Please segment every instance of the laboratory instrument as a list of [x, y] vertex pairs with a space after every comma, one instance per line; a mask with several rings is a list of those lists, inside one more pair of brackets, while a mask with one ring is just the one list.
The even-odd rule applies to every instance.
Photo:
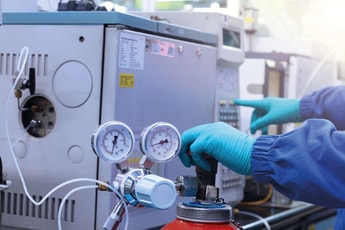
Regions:
[[[166, 122], [157, 122], [147, 127], [142, 131], [141, 140], [143, 146], [141, 149], [144, 154], [137, 168], [130, 167], [126, 161], [132, 152], [135, 139], [130, 127], [124, 123], [119, 121], [110, 121], [101, 125], [92, 136], [91, 144], [94, 150], [99, 157], [107, 162], [115, 165], [119, 171], [111, 185], [114, 189], [118, 190], [122, 196], [126, 199], [127, 203], [133, 206], [142, 206], [160, 209], [166, 209], [171, 207], [174, 203], [177, 195], [175, 185], [172, 181], [151, 173], [151, 168], [154, 163], [164, 163], [173, 159], [176, 155], [179, 149], [181, 142], [180, 134], [176, 128], [171, 124]], [[145, 163], [149, 160], [150, 164]]]
[[[125, 203], [119, 201], [103, 225], [103, 229], [117, 229], [123, 217], [124, 211], [124, 205], [128, 204], [137, 207], [143, 206], [162, 210], [170, 208], [174, 204], [177, 194], [184, 196], [194, 196], [193, 200], [189, 201], [181, 202], [177, 205], [177, 219], [167, 225], [162, 229], [179, 229], [184, 228], [193, 229], [194, 224], [199, 228], [206, 229], [217, 227], [223, 229], [239, 229], [240, 225], [231, 219], [232, 213], [232, 207], [224, 202], [224, 199], [219, 198], [219, 189], [214, 187], [216, 174], [217, 174], [218, 162], [213, 158], [208, 158], [212, 168], [210, 172], [204, 170], [197, 166], [196, 171], [197, 177], [179, 176], [175, 182], [150, 173], [152, 164], [145, 164], [146, 160], [158, 163], [163, 163], [171, 160], [175, 157], [180, 145], [180, 135], [177, 129], [171, 124], [164, 122], [157, 122], [147, 127], [142, 131], [141, 138], [141, 149], [144, 154], [138, 168], [131, 168], [124, 164], [120, 164], [121, 160], [108, 163], [116, 163], [117, 168], [120, 170], [110, 185], [113, 189], [117, 190], [126, 201]], [[110, 123], [120, 125], [120, 129], [116, 126], [115, 130], [116, 136], [123, 127], [128, 127], [124, 123], [113, 121], [100, 126], [93, 138], [95, 138], [99, 132]], [[103, 134], [98, 134], [102, 137], [107, 136]], [[113, 136], [112, 134], [109, 139], [111, 140]], [[157, 149], [156, 145], [161, 147]], [[114, 128], [109, 131], [113, 132]], [[109, 161], [105, 157], [104, 160]]]
[[[177, 129], [171, 124], [164, 122], [157, 122], [147, 127], [142, 131], [141, 140], [142, 145], [147, 146], [140, 149], [144, 152], [138, 168], [132, 168], [125, 162], [131, 153], [132, 148], [134, 144], [134, 136], [129, 126], [122, 122], [116, 121], [108, 121], [100, 126], [92, 136], [91, 144], [96, 154], [102, 159], [112, 164], [116, 164], [118, 171], [114, 180], [110, 184], [108, 181], [110, 187], [100, 186], [100, 190], [113, 190], [118, 191], [119, 200], [115, 207], [103, 225], [103, 229], [117, 229], [125, 213], [125, 206], [128, 204], [135, 207], [146, 207], [164, 210], [170, 208], [176, 200], [178, 188], [182, 194], [187, 194], [195, 195], [197, 186], [196, 179], [192, 180], [187, 178], [179, 177], [176, 184], [170, 180], [151, 173], [150, 170], [153, 164], [152, 160], [157, 163], [163, 163], [168, 161], [175, 157], [180, 145], [180, 135]], [[164, 151], [157, 150], [156, 143], [159, 145], [169, 145], [162, 147]], [[189, 189], [185, 187], [193, 184], [194, 189]], [[151, 153], [153, 157], [145, 158]], [[184, 190], [195, 191], [194, 193], [188, 192]], [[183, 183], [187, 180], [190, 183]], [[142, 149], [146, 148], [145, 153]], [[167, 154], [170, 150], [171, 154]], [[150, 162], [148, 165], [147, 160]]]
[[164, 122], [157, 122], [147, 127], [142, 131], [140, 139], [140, 146], [141, 150], [145, 155], [148, 159], [156, 163], [161, 163], [166, 162], [173, 159], [179, 152], [181, 145], [181, 138], [179, 132], [176, 127], [168, 123]]
[[[240, 94], [239, 89], [239, 68], [244, 60], [244, 23], [242, 19], [224, 13], [199, 9], [194, 11], [188, 12], [159, 11], [155, 12], [132, 12], [134, 14], [166, 24], [175, 24], [217, 35], [217, 43], [216, 47], [217, 51], [216, 62], [216, 83], [215, 110], [215, 117], [214, 121], [222, 121], [240, 129], [241, 118], [240, 108], [233, 103], [233, 99], [239, 98]], [[220, 163], [216, 179], [216, 185], [220, 191], [221, 197], [225, 199], [230, 204], [234, 205], [243, 199], [244, 176], [237, 174], [221, 164]]]
[[[230, 102], [239, 95], [238, 67], [242, 64], [244, 55], [241, 48], [228, 45], [219, 45], [217, 36], [176, 25], [153, 21], [115, 12], [58, 12], [54, 13], [43, 12], [39, 13], [5, 13], [0, 30], [1, 41], [0, 102], [1, 109], [9, 114], [10, 138], [14, 145], [14, 151], [27, 182], [29, 191], [38, 199], [53, 187], [66, 180], [81, 177], [97, 178], [103, 181], [112, 181], [120, 169], [105, 161], [98, 160], [90, 145], [90, 136], [99, 125], [112, 120], [124, 122], [132, 129], [135, 140], [133, 149], [127, 160], [130, 167], [137, 169], [142, 156], [139, 145], [141, 132], [145, 127], [158, 121], [169, 121], [182, 131], [195, 125], [221, 120], [240, 128], [239, 109]], [[1, 156], [5, 159], [4, 172], [13, 182], [12, 186], [4, 192], [4, 203], [3, 224], [10, 227], [44, 229], [48, 226], [56, 226], [58, 203], [71, 187], [67, 187], [55, 193], [41, 206], [33, 206], [26, 198], [9, 154], [10, 152], [4, 131], [4, 122], [0, 122], [0, 136]], [[87, 229], [91, 226], [100, 230], [106, 219], [112, 211], [117, 201], [114, 193], [87, 190], [71, 196], [67, 201], [64, 211], [63, 229]], [[130, 226], [134, 229], [154, 227], [165, 224], [175, 218], [175, 204], [165, 210], [129, 207]], [[223, 167], [219, 165], [216, 181], [217, 185], [228, 197], [223, 196], [226, 203], [236, 203], [242, 199], [243, 179], [229, 172]], [[13, 84], [18, 55], [23, 46], [28, 46], [30, 50], [25, 73], [20, 82], [23, 87], [18, 86], [22, 94], [19, 99], [13, 96], [8, 110], [5, 100], [9, 94], [13, 95], [11, 88]], [[180, 175], [193, 175], [195, 172], [182, 166], [178, 160], [173, 159], [167, 163], [152, 166], [151, 171], [156, 175], [170, 180]], [[28, 87], [30, 68], [35, 69], [35, 89], [32, 93]], [[222, 57], [218, 51], [223, 48], [228, 52]], [[133, 171], [127, 171], [127, 178], [131, 178]], [[176, 206], [183, 199], [179, 197], [175, 201]], [[58, 47], [64, 52], [57, 52]], [[4, 121], [3, 112], [0, 117]], [[61, 40], [61, 34], [66, 35]]]
[[102, 125], [96, 130], [92, 136], [91, 143], [92, 143], [92, 147], [97, 156], [111, 163], [120, 163], [126, 160], [132, 152], [134, 146], [135, 138], [133, 133], [130, 127], [123, 122], [115, 121], [109, 121]]
[[[243, 60], [243, 51], [238, 48], [227, 48], [229, 59], [218, 61], [218, 36], [214, 34], [174, 24], [169, 24], [118, 12], [66, 12], [3, 13], [3, 24], [0, 28], [1, 45], [0, 88], [0, 108], [5, 112], [0, 114], [0, 154], [5, 163], [4, 170], [13, 184], [4, 193], [3, 225], [16, 228], [27, 228], [44, 229], [56, 225], [58, 205], [66, 194], [77, 185], [68, 185], [55, 192], [41, 206], [35, 206], [27, 199], [10, 153], [12, 149], [25, 179], [29, 193], [38, 200], [54, 187], [68, 180], [79, 178], [93, 178], [102, 181], [112, 181], [126, 165], [131, 169], [139, 169], [143, 155], [139, 147], [141, 133], [144, 128], [160, 121], [168, 122], [181, 131], [196, 125], [222, 120], [238, 126], [239, 122], [238, 108], [230, 102], [239, 95], [238, 68]], [[73, 194], [66, 200], [62, 215], [62, 229], [100, 229], [118, 201], [114, 193], [88, 189]], [[93, 153], [90, 138], [97, 128], [109, 121], [121, 121], [131, 128], [135, 140], [132, 152], [125, 162], [110, 164]], [[129, 218], [136, 220], [129, 222], [129, 229], [151, 228], [163, 225], [175, 218], [175, 206], [185, 198], [178, 196], [173, 206], [167, 209], [129, 207]], [[219, 171], [219, 187], [229, 197], [223, 197], [227, 203], [238, 203], [243, 197], [243, 179], [223, 168]], [[177, 158], [149, 167], [152, 174], [171, 180], [181, 175], [195, 175], [193, 168], [185, 168]], [[32, 95], [29, 88], [16, 86], [21, 93], [20, 97], [15, 97], [13, 87], [18, 61], [18, 54], [25, 45], [29, 49], [27, 61], [19, 83], [29, 80], [29, 68], [35, 69], [35, 91]], [[106, 158], [112, 155], [100, 147], [97, 151]], [[5, 133], [5, 113], [8, 114], [9, 133]], [[113, 145], [114, 137], [107, 141]], [[134, 171], [129, 170], [128, 179]], [[9, 146], [7, 138], [13, 146]], [[122, 157], [114, 159], [121, 161]]]

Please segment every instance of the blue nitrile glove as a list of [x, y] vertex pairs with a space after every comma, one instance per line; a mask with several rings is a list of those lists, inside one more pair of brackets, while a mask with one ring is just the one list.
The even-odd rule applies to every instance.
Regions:
[[300, 113], [300, 99], [293, 99], [273, 97], [268, 97], [260, 100], [240, 100], [238, 99], [234, 100], [235, 104], [245, 106], [253, 107], [254, 109], [251, 119], [250, 130], [253, 135], [257, 130], [264, 128], [270, 124], [281, 124], [289, 122], [298, 122], [302, 121]]
[[215, 123], [207, 124], [194, 127], [183, 132], [182, 137], [182, 144], [179, 157], [182, 162], [186, 167], [190, 167], [192, 165], [197, 165], [208, 171], [211, 171], [211, 166], [204, 157], [204, 154], [211, 156], [228, 168], [240, 174], [249, 175], [251, 174], [251, 152], [256, 139], [242, 132], [223, 122], [219, 122]]

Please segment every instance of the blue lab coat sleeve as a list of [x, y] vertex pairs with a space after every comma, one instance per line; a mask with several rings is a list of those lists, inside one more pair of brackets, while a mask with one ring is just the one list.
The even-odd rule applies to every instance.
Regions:
[[[345, 208], [345, 131], [341, 131], [345, 129], [345, 86], [339, 86], [326, 88], [315, 92], [302, 98], [300, 105], [301, 116], [306, 120], [300, 127], [293, 131], [280, 135], [265, 135], [258, 137], [253, 147], [252, 154], [252, 175], [258, 181], [272, 184], [277, 191], [292, 199], [304, 201], [328, 207], [337, 208]], [[344, 209], [338, 209], [337, 223], [334, 229], [345, 229], [345, 213]]]
[[304, 96], [301, 100], [300, 107], [300, 113], [303, 120], [314, 118], [321, 118], [326, 119], [330, 121], [335, 125], [338, 130], [345, 130], [345, 85], [341, 85], [343, 86], [329, 87], [316, 91], [309, 95]]
[[262, 136], [257, 139], [252, 150], [252, 173], [255, 179], [259, 181], [272, 184], [276, 190], [290, 198], [297, 200], [301, 200], [329, 207], [341, 208], [345, 208], [345, 132], [341, 131], [337, 131], [333, 124], [329, 121], [324, 119], [310, 119], [303, 123], [301, 127], [295, 130], [282, 135], [273, 136], [269, 135]]

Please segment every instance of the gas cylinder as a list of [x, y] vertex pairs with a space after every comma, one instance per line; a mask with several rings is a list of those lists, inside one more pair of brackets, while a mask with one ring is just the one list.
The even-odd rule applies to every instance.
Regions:
[[223, 203], [203, 203], [192, 201], [185, 202], [180, 202], [177, 206], [176, 219], [163, 227], [162, 230], [174, 230], [178, 229], [181, 230], [240, 230], [242, 229], [240, 225], [231, 219], [232, 209], [230, 205]]

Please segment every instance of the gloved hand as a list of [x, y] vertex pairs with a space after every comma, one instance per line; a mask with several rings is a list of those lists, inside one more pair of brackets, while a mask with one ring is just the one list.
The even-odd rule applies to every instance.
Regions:
[[182, 144], [179, 157], [182, 162], [186, 167], [190, 167], [192, 165], [197, 165], [208, 171], [211, 171], [211, 166], [204, 157], [204, 154], [211, 156], [228, 168], [240, 174], [249, 175], [251, 174], [251, 152], [256, 139], [247, 135], [227, 124], [222, 122], [218, 122], [216, 123], [207, 124], [194, 127], [183, 132], [182, 137]]
[[237, 99], [233, 102], [238, 105], [249, 106], [254, 108], [251, 119], [250, 130], [253, 135], [258, 129], [262, 129], [270, 124], [281, 124], [289, 122], [298, 122], [302, 121], [300, 113], [300, 99], [293, 99], [273, 97], [269, 97], [259, 100], [241, 100]]

